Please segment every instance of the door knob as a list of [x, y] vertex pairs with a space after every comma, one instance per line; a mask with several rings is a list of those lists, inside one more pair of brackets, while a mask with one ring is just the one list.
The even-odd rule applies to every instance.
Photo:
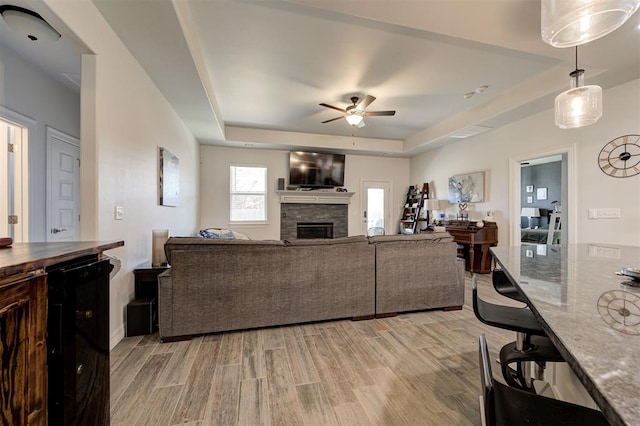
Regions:
[[54, 234], [58, 234], [57, 233], [68, 231], [66, 229], [62, 229], [54, 228], [50, 231]]

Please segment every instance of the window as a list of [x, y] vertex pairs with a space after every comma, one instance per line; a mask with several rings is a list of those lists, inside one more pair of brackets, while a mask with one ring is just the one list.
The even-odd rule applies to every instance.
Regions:
[[252, 222], [267, 220], [266, 207], [267, 194], [266, 193], [267, 171], [266, 167], [242, 166], [230, 166], [230, 220]]

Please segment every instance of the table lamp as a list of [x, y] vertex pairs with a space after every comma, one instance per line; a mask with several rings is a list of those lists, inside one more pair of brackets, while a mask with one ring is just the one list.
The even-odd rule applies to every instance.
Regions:
[[[436, 199], [427, 199], [426, 202], [427, 206], [426, 207], [429, 212], [433, 211], [438, 210], [440, 209], [440, 205], [438, 200]], [[435, 220], [435, 215], [432, 215], [434, 222]], [[430, 223], [429, 218], [430, 217], [427, 217], [428, 221], [426, 222]]]
[[529, 223], [529, 229], [531, 229], [532, 228], [531, 223], [531, 218], [534, 217], [540, 217], [540, 213], [539, 208], [527, 207], [523, 207], [521, 210], [521, 216], [523, 216], [528, 217]]

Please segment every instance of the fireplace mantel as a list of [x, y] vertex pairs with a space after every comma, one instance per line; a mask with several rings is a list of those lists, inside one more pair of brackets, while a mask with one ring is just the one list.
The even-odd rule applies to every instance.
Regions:
[[277, 192], [280, 197], [280, 202], [283, 204], [350, 204], [351, 198], [356, 192], [312, 191], [300, 191], [282, 190]]

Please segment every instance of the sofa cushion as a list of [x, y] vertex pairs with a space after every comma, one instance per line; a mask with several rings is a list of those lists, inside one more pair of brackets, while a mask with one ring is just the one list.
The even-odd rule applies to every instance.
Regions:
[[450, 234], [445, 232], [446, 233], [435, 233], [405, 234], [390, 235], [380, 236], [376, 236], [368, 237], [368, 240], [372, 243], [397, 242], [427, 241], [435, 243], [444, 242], [451, 242], [455, 239]]
[[369, 243], [366, 237], [362, 235], [358, 236], [345, 237], [330, 239], [307, 239], [285, 240], [285, 245], [290, 246], [306, 246], [329, 245], [347, 244], [354, 243]]
[[168, 262], [171, 263], [171, 255], [174, 250], [196, 250], [205, 249], [208, 247], [216, 245], [237, 246], [245, 245], [260, 246], [284, 246], [284, 242], [279, 240], [253, 240], [231, 239], [212, 239], [197, 237], [171, 237], [165, 244], [165, 252]]

